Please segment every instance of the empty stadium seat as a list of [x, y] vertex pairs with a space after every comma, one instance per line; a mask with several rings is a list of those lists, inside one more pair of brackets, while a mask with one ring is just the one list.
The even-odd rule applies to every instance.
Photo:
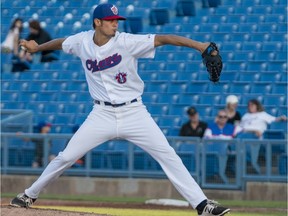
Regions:
[[176, 152], [181, 159], [183, 163], [190, 173], [191, 172], [195, 172], [196, 170], [196, 160], [195, 156], [197, 153], [195, 145], [191, 144], [187, 144], [183, 143], [181, 144], [180, 144]]

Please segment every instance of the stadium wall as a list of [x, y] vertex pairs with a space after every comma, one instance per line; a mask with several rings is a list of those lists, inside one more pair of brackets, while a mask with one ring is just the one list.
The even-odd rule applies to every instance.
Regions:
[[[97, 197], [145, 197], [150, 199], [163, 198], [182, 199], [181, 195], [177, 192], [173, 186], [168, 180], [158, 179], [134, 179], [104, 178], [82, 177], [71, 177], [63, 176], [46, 188], [41, 194], [54, 194], [75, 195], [73, 194], [82, 195], [94, 195]], [[262, 200], [287, 201], [287, 183], [263, 182], [247, 182], [245, 191], [233, 190], [205, 190], [206, 195], [212, 199], [239, 200]], [[2, 175], [1, 180], [1, 193], [13, 193], [17, 194], [22, 191], [27, 187], [28, 187], [36, 180], [37, 176], [30, 176]]]

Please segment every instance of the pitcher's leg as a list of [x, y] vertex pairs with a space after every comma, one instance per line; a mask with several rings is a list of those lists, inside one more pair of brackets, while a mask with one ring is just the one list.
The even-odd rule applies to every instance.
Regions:
[[[192, 177], [182, 162], [180, 158], [169, 144], [162, 132], [151, 117], [144, 106], [142, 109], [136, 109], [136, 112], [130, 111], [123, 119], [124, 123], [121, 124], [121, 133], [124, 138], [134, 143], [140, 147], [148, 153], [159, 163], [171, 182], [180, 193], [192, 206], [194, 209], [201, 202], [207, 199], [203, 192], [199, 186]], [[139, 122], [133, 122], [132, 119], [139, 119]]]
[[71, 139], [68, 144], [64, 151], [59, 153], [57, 157], [50, 162], [41, 175], [33, 185], [29, 188], [25, 190], [25, 194], [31, 198], [37, 198], [42, 189], [50, 183], [59, 177], [65, 170], [73, 165], [76, 160], [80, 158], [93, 148], [113, 137], [116, 133], [115, 124], [115, 120], [113, 116], [105, 117], [105, 110], [97, 109], [94, 108], [85, 121]]

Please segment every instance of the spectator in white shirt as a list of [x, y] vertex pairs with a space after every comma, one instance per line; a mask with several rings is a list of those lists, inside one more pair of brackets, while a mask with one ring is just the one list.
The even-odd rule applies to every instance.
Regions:
[[273, 123], [271, 122], [280, 121], [286, 121], [287, 117], [284, 115], [277, 117], [271, 115], [264, 111], [264, 109], [262, 105], [259, 101], [255, 99], [251, 99], [248, 103], [248, 112], [244, 114], [244, 115], [241, 120], [240, 125], [243, 129], [243, 133], [247, 132], [248, 133], [254, 133], [258, 138], [262, 138], [263, 133], [267, 130], [267, 125]]
[[[263, 133], [267, 130], [267, 126], [273, 122], [282, 121], [286, 121], [287, 117], [284, 115], [277, 117], [271, 115], [264, 111], [264, 109], [262, 105], [259, 101], [255, 99], [251, 99], [248, 103], [248, 112], [244, 114], [242, 118], [240, 123], [240, 127], [242, 127], [242, 131], [237, 137], [237, 138], [256, 139], [262, 139]], [[258, 164], [258, 159], [260, 147], [260, 144], [253, 143], [253, 146], [252, 144], [248, 146], [248, 153], [250, 149], [251, 158], [251, 162], [252, 166], [256, 172], [256, 173], [260, 173], [260, 168]]]

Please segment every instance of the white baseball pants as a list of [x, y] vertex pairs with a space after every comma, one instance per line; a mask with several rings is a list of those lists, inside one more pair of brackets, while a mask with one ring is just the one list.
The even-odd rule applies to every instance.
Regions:
[[85, 121], [71, 139], [64, 151], [59, 153], [57, 157], [50, 162], [39, 178], [35, 181], [31, 187], [25, 190], [25, 194], [32, 198], [37, 198], [44, 187], [60, 176], [65, 170], [73, 165], [75, 161], [83, 156], [90, 150], [111, 139], [118, 138], [125, 139], [139, 146], [148, 153], [159, 163], [169, 179], [178, 191], [191, 205], [194, 209], [201, 202], [207, 198], [199, 186], [192, 177], [174, 150], [169, 144], [166, 138], [149, 113], [141, 101], [115, 108], [108, 106], [95, 104], [92, 110]]

